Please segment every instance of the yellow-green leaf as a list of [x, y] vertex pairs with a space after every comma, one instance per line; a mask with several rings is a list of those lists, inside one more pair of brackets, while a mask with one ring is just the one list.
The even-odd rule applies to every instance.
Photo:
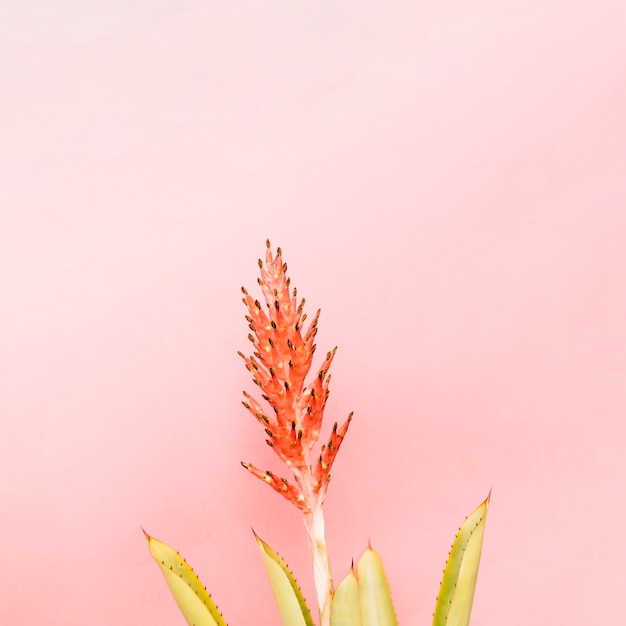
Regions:
[[361, 626], [361, 616], [358, 583], [352, 566], [350, 571], [337, 587], [334, 593], [331, 606], [330, 621], [330, 626]]
[[489, 496], [485, 501], [468, 517], [460, 529], [452, 546], [439, 591], [433, 621], [433, 626], [468, 626], [470, 618], [483, 541], [485, 522], [489, 504]]
[[166, 544], [150, 536], [144, 531], [152, 555], [162, 572], [174, 598], [189, 626], [227, 626], [212, 599], [189, 565], [179, 554]]
[[254, 533], [258, 544], [281, 618], [283, 626], [315, 626], [303, 595], [293, 575], [283, 559], [261, 539]]
[[385, 575], [380, 557], [372, 548], [368, 547], [359, 560], [357, 565], [358, 585], [362, 626], [398, 626], [388, 582]]

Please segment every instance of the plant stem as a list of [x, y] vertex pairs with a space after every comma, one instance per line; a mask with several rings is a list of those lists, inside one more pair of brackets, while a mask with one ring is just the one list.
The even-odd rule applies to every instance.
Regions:
[[320, 626], [330, 626], [330, 611], [334, 590], [329, 558], [326, 543], [324, 529], [324, 520], [321, 501], [312, 511], [307, 511], [304, 516], [304, 521], [308, 536], [313, 568], [315, 586], [318, 601], [320, 620]]

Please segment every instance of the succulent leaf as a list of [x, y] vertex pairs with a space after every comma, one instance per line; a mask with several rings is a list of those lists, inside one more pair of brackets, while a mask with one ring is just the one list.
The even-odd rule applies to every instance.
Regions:
[[152, 555], [162, 572], [174, 598], [189, 626], [226, 626], [226, 623], [212, 599], [200, 581], [186, 561], [171, 547], [144, 532]]
[[380, 557], [372, 548], [368, 547], [359, 560], [357, 565], [358, 583], [362, 626], [398, 626], [389, 586]]
[[433, 620], [433, 626], [468, 626], [470, 618], [482, 547], [486, 517], [489, 505], [490, 496], [469, 516], [461, 527], [453, 543], [441, 583]]
[[330, 626], [362, 626], [358, 583], [352, 566], [350, 571], [337, 587], [334, 594], [331, 607], [330, 618]]
[[258, 537], [255, 532], [255, 537], [263, 558], [264, 563], [281, 618], [283, 626], [315, 626], [303, 595], [293, 575], [285, 562], [271, 547]]

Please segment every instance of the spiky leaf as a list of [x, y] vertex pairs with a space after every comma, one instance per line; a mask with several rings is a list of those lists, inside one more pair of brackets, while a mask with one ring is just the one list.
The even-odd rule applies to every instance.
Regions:
[[331, 626], [361, 626], [361, 616], [358, 583], [352, 566], [349, 572], [335, 590], [331, 606], [330, 621]]
[[174, 598], [189, 626], [227, 626], [212, 599], [200, 581], [186, 561], [171, 547], [144, 532], [152, 555], [162, 572]]
[[255, 532], [255, 537], [257, 541], [282, 621], [283, 626], [315, 626], [303, 595], [293, 575], [285, 562], [271, 547], [258, 537]]
[[398, 626], [388, 582], [385, 575], [380, 557], [372, 548], [368, 547], [359, 560], [357, 565], [358, 585], [362, 626]]
[[470, 618], [480, 559], [484, 533], [485, 523], [490, 498], [488, 498], [469, 516], [461, 527], [452, 546], [439, 591], [433, 621], [433, 626], [468, 626]]

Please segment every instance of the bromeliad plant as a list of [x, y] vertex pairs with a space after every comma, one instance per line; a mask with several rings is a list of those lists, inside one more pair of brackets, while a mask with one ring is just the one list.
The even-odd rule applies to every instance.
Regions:
[[[389, 588], [380, 557], [370, 546], [335, 589], [324, 534], [323, 506], [329, 482], [331, 468], [352, 419], [351, 413], [342, 425], [334, 424], [328, 442], [316, 453], [315, 448], [321, 434], [323, 412], [329, 394], [330, 368], [336, 348], [327, 353], [321, 366], [311, 381], [306, 381], [314, 357], [319, 309], [305, 330], [304, 298], [297, 304], [297, 290], [291, 289], [280, 247], [273, 256], [268, 240], [265, 263], [259, 259], [261, 276], [258, 280], [264, 299], [264, 305], [242, 288], [250, 332], [248, 338], [255, 348], [250, 356], [239, 353], [260, 390], [265, 406], [245, 391], [243, 404], [262, 426], [267, 436], [266, 442], [290, 470], [291, 478], [279, 477], [269, 470], [263, 471], [250, 463], [241, 463], [245, 468], [302, 511], [311, 554], [319, 614], [319, 626], [398, 626]], [[482, 547], [485, 522], [489, 501], [488, 497], [466, 520], [458, 532], [448, 558], [434, 612], [433, 626], [468, 626]], [[190, 626], [227, 626], [213, 600], [185, 560], [169, 546], [146, 533], [150, 551], [160, 568], [179, 607]], [[315, 626], [303, 595], [287, 565], [277, 553], [255, 534], [276, 601], [283, 626]]]

